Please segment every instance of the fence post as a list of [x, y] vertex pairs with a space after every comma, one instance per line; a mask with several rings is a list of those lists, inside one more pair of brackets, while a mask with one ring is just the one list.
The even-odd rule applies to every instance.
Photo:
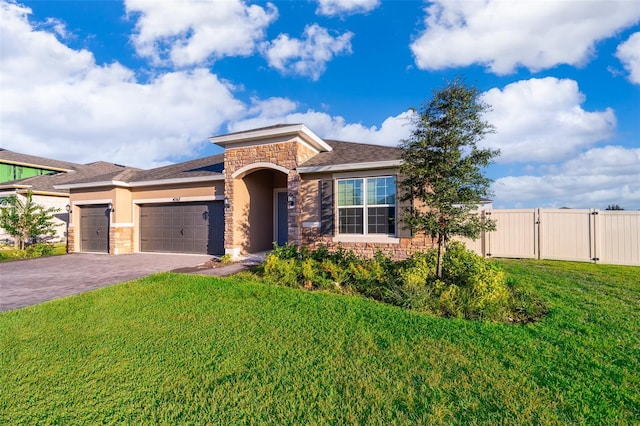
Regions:
[[538, 260], [542, 259], [541, 250], [542, 246], [542, 242], [541, 221], [541, 210], [542, 209], [538, 208], [534, 210], [534, 252], [537, 256]]
[[597, 233], [599, 229], [598, 225], [599, 217], [599, 213], [598, 209], [590, 209], [589, 231], [591, 261], [595, 263], [599, 262], [599, 246], [598, 246], [600, 242]]
[[[491, 232], [489, 231], [483, 231], [482, 248], [483, 257], [491, 257]], [[483, 213], [483, 219], [486, 220], [488, 215], [490, 220], [491, 213], [492, 214], [490, 210], [484, 210]]]

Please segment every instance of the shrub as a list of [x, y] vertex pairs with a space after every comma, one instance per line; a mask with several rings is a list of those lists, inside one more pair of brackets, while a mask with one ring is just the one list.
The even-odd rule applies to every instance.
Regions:
[[32, 258], [44, 256], [48, 256], [52, 255], [54, 251], [54, 247], [50, 244], [44, 243], [38, 243], [31, 245], [26, 248], [26, 257]]
[[511, 303], [510, 290], [506, 283], [504, 274], [496, 264], [477, 255], [464, 247], [461, 243], [454, 242], [449, 245], [443, 260], [443, 280], [437, 279], [436, 269], [437, 253], [435, 249], [413, 255], [405, 264], [399, 275], [399, 279], [391, 295], [392, 302], [401, 306], [446, 317], [460, 317], [472, 319], [507, 320]]
[[312, 252], [305, 247], [290, 245], [275, 248], [267, 258], [263, 266], [264, 279], [273, 284], [310, 289], [319, 289], [345, 293], [355, 292], [366, 297], [403, 307], [440, 316], [472, 319], [525, 322], [538, 318], [547, 312], [544, 303], [532, 290], [522, 288], [514, 282], [508, 282], [504, 273], [496, 263], [483, 258], [468, 250], [461, 243], [453, 242], [449, 246], [444, 258], [442, 280], [438, 279], [436, 273], [437, 253], [435, 249], [422, 253], [417, 253], [405, 261], [395, 262], [379, 250], [372, 259], [364, 259], [340, 247], [333, 252], [324, 247]]
[[268, 282], [289, 287], [299, 287], [301, 280], [301, 269], [294, 258], [281, 258], [276, 255], [270, 254], [266, 259], [264, 265], [264, 277]]

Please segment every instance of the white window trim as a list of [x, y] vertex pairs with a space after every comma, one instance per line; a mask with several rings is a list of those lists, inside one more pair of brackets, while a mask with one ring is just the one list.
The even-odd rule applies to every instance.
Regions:
[[[383, 243], [399, 243], [398, 230], [398, 221], [397, 178], [395, 175], [370, 175], [366, 176], [347, 176], [335, 179], [335, 208], [334, 212], [335, 224], [335, 232], [334, 241], [341, 242], [360, 242]], [[394, 178], [396, 182], [396, 189], [395, 202], [393, 205], [389, 204], [373, 204], [369, 205], [367, 202], [367, 180], [371, 178]], [[395, 207], [395, 232], [392, 234], [386, 234], [368, 233], [368, 208], [385, 207], [391, 206]], [[346, 180], [362, 180], [362, 198], [363, 204], [359, 205], [340, 206], [338, 201], [339, 185], [339, 181], [344, 181]], [[363, 234], [345, 233], [340, 233], [340, 221], [339, 210], [342, 208], [361, 208], [363, 213]]]

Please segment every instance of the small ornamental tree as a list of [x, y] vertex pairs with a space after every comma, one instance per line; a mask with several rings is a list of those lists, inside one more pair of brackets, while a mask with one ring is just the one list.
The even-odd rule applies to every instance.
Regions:
[[477, 148], [477, 143], [494, 130], [493, 126], [483, 120], [483, 115], [490, 107], [479, 99], [480, 92], [474, 87], [468, 86], [463, 80], [457, 79], [434, 92], [431, 100], [424, 104], [414, 117], [412, 135], [401, 143], [403, 164], [401, 170], [403, 177], [400, 182], [402, 190], [401, 200], [415, 203], [412, 208], [406, 208], [403, 215], [404, 223], [415, 232], [425, 232], [437, 240], [438, 253], [437, 266], [437, 277], [443, 279], [442, 265], [447, 243], [452, 236], [461, 236], [477, 240], [482, 230], [495, 230], [495, 222], [488, 220], [482, 220], [477, 211], [480, 201], [491, 195], [489, 188], [491, 180], [483, 175], [483, 168], [491, 164], [494, 158], [499, 155], [499, 150]]
[[16, 249], [24, 250], [27, 241], [32, 238], [34, 239], [43, 236], [55, 234], [55, 225], [53, 222], [53, 214], [61, 210], [56, 208], [46, 208], [32, 201], [33, 195], [31, 191], [27, 191], [24, 202], [16, 194], [2, 199], [0, 207], [0, 227], [4, 229], [10, 235], [14, 238], [14, 244]]

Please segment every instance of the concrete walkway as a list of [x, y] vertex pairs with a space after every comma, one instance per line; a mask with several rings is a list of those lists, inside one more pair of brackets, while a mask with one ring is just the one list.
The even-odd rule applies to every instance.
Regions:
[[259, 263], [260, 257], [250, 257], [241, 262], [215, 268], [204, 267], [213, 257], [206, 255], [192, 255], [141, 253], [112, 256], [104, 254], [78, 253], [74, 254], [0, 263], [0, 311], [15, 309], [40, 303], [49, 300], [80, 293], [114, 284], [139, 278], [155, 273], [171, 271], [219, 276], [231, 275]]

